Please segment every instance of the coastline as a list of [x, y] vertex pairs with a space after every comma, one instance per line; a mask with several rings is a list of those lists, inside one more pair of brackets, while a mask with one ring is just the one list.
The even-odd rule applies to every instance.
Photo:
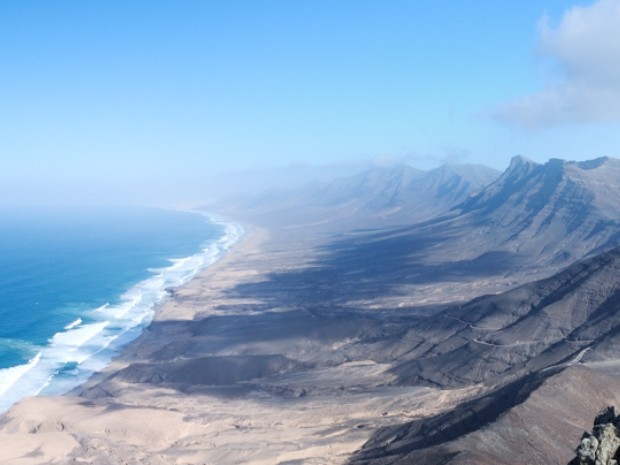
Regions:
[[165, 288], [166, 295], [151, 308], [151, 314], [146, 322], [137, 326], [132, 330], [139, 331], [138, 335], [123, 343], [119, 347], [101, 368], [89, 374], [88, 378], [68, 390], [56, 395], [68, 395], [82, 392], [86, 388], [106, 376], [106, 373], [114, 372], [115, 361], [125, 358], [124, 353], [130, 350], [132, 346], [150, 326], [154, 322], [167, 317], [161, 315], [183, 288], [191, 286], [192, 281], [198, 278], [209, 269], [214, 266], [230, 253], [231, 248], [235, 247], [239, 242], [244, 240], [246, 229], [241, 224], [225, 220], [216, 215], [201, 211], [189, 210], [188, 213], [193, 213], [207, 217], [211, 223], [222, 226], [224, 230], [224, 235], [199, 252], [189, 257], [180, 259], [180, 262], [200, 256], [204, 256], [206, 263], [202, 264], [195, 274], [185, 281], [178, 285]]
[[472, 389], [445, 391], [429, 387], [394, 386], [388, 364], [365, 358], [335, 361], [341, 346], [351, 343], [348, 331], [364, 331], [364, 318], [349, 325], [349, 318], [328, 313], [321, 317], [302, 296], [273, 278], [282, 274], [295, 273], [310, 267], [317, 251], [300, 237], [285, 237], [278, 232], [244, 224], [246, 234], [219, 260], [208, 267], [163, 302], [149, 326], [106, 367], [70, 393], [55, 397], [32, 397], [21, 400], [0, 418], [0, 441], [13, 446], [0, 450], [0, 462], [9, 464], [88, 463], [205, 464], [232, 465], [246, 463], [265, 465], [290, 461], [317, 464], [343, 464], [378, 428], [443, 411], [473, 393]]
[[171, 292], [184, 285], [198, 274], [221, 258], [227, 251], [243, 234], [243, 228], [237, 224], [203, 212], [185, 212], [208, 218], [210, 223], [222, 228], [221, 235], [202, 244], [200, 249], [191, 255], [179, 258], [169, 258], [167, 266], [148, 269], [149, 276], [138, 281], [117, 297], [111, 297], [110, 302], [98, 308], [86, 309], [82, 314], [52, 336], [46, 345], [39, 348], [35, 355], [25, 363], [3, 369], [0, 384], [0, 414], [7, 410], [16, 402], [29, 395], [61, 395], [80, 386], [96, 373], [102, 370], [149, 325]]
[[[143, 339], [147, 339], [149, 328], [154, 324], [167, 321], [190, 321], [198, 316], [201, 312], [188, 311], [188, 307], [182, 304], [185, 299], [193, 295], [202, 288], [204, 282], [214, 282], [219, 271], [233, 262], [238, 254], [244, 254], [244, 250], [249, 247], [252, 251], [263, 241], [267, 231], [248, 225], [237, 222], [225, 222], [203, 212], [196, 212], [209, 217], [212, 222], [219, 224], [232, 224], [240, 228], [241, 232], [225, 251], [210, 264], [201, 269], [198, 273], [185, 283], [168, 291], [167, 295], [158, 305], [153, 308], [153, 315], [148, 325], [143, 327], [140, 335], [125, 345], [109, 362], [106, 366], [91, 375], [89, 379], [70, 390], [64, 395], [77, 395], [91, 388], [115, 372], [138, 360], [141, 345], [144, 344]], [[193, 311], [195, 306], [189, 306]]]

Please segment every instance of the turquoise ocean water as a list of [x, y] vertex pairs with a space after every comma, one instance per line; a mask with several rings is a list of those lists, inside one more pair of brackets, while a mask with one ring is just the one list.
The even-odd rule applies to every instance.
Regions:
[[201, 214], [149, 208], [68, 208], [64, 209], [0, 208], [0, 412], [24, 396], [40, 394], [60, 394], [71, 389], [105, 366], [120, 347], [136, 337], [151, 320], [154, 310], [167, 296], [167, 289], [181, 285], [217, 259], [241, 235], [241, 228], [235, 225], [216, 222]]

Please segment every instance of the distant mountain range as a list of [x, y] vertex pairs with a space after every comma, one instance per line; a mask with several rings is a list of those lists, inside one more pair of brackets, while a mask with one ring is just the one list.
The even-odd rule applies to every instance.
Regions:
[[479, 243], [491, 244], [495, 250], [504, 250], [517, 255], [535, 256], [541, 265], [563, 264], [603, 250], [617, 244], [620, 237], [620, 159], [602, 158], [584, 162], [570, 162], [554, 159], [544, 164], [538, 164], [521, 157], [515, 157], [508, 168], [499, 179], [482, 191], [455, 208], [460, 221], [464, 221], [465, 225], [475, 229], [475, 233], [466, 234], [467, 241], [478, 235]]
[[[385, 228], [343, 240], [340, 262], [347, 263], [352, 256], [365, 256], [377, 266], [400, 267], [400, 281], [412, 284], [481, 283], [483, 276], [488, 284], [503, 282], [512, 286], [551, 275], [578, 260], [610, 249], [620, 244], [620, 177], [620, 160], [605, 158], [580, 163], [552, 160], [545, 164], [538, 164], [517, 156], [500, 177], [476, 194], [471, 195], [464, 201], [429, 219], [401, 227]], [[372, 268], [365, 277], [372, 280]]]
[[498, 273], [515, 276], [516, 282], [525, 273], [540, 277], [561, 269], [578, 259], [598, 253], [620, 244], [620, 181], [620, 159], [602, 158], [584, 162], [573, 162], [554, 159], [541, 165], [518, 155], [501, 175], [494, 170], [478, 165], [446, 165], [430, 171], [420, 171], [408, 166], [375, 167], [353, 176], [326, 183], [315, 183], [298, 190], [270, 191], [256, 197], [223, 201], [206, 207], [251, 223], [282, 227], [311, 227], [337, 231], [362, 228], [381, 230], [378, 236], [369, 236], [368, 240], [374, 242], [398, 236], [407, 254], [406, 236], [412, 244], [427, 243], [430, 237], [434, 246], [425, 253], [416, 253], [411, 256], [416, 262], [436, 266], [449, 262], [456, 266], [482, 269], [490, 263]]
[[209, 205], [205, 208], [220, 212], [258, 224], [267, 224], [280, 226], [321, 225], [329, 229], [341, 228], [346, 225], [353, 227], [382, 227], [398, 224], [408, 224], [432, 217], [466, 200], [469, 196], [478, 192], [499, 176], [500, 172], [481, 165], [445, 165], [429, 171], [421, 171], [406, 165], [398, 165], [389, 167], [377, 166], [348, 177], [342, 177], [330, 182], [316, 182], [299, 189], [271, 190], [254, 197], [240, 197], [228, 199]]
[[[436, 215], [413, 224], [345, 235], [330, 245], [315, 266], [303, 275], [308, 300], [320, 299], [312, 289], [329, 289], [333, 282], [346, 298], [369, 299], [373, 293], [406, 294], [408, 285], [441, 287], [456, 282], [474, 283], [473, 289], [485, 289], [485, 282], [524, 284], [503, 294], [480, 297], [458, 307], [451, 307], [433, 318], [416, 324], [409, 330], [411, 349], [394, 369], [401, 382], [451, 387], [518, 378], [527, 373], [574, 360], [593, 361], [607, 359], [620, 348], [620, 265], [620, 175], [620, 160], [605, 157], [579, 163], [553, 159], [543, 165], [516, 156], [506, 171], [494, 180], [494, 172], [477, 166], [445, 166], [425, 173], [406, 166], [372, 169], [355, 176], [298, 191], [287, 200], [302, 214], [312, 207], [347, 219], [361, 218], [395, 217]], [[280, 217], [284, 211], [282, 194], [257, 199], [249, 214]], [[485, 179], [491, 183], [480, 189]]]

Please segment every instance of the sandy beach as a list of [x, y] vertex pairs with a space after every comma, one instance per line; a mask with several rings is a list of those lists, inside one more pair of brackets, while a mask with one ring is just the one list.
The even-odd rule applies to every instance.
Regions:
[[171, 296], [160, 309], [151, 325], [102, 372], [95, 375], [84, 385], [65, 396], [26, 398], [13, 407], [0, 419], [0, 462], [8, 464], [77, 463], [116, 464], [344, 464], [352, 453], [360, 448], [377, 428], [441, 412], [477, 391], [476, 387], [454, 391], [396, 385], [388, 362], [370, 354], [380, 353], [381, 348], [361, 349], [355, 344], [365, 334], [380, 329], [384, 323], [364, 309], [352, 312], [331, 308], [329, 297], [321, 302], [304, 299], [304, 289], [289, 287], [273, 276], [298, 273], [312, 268], [317, 246], [293, 236], [274, 238], [267, 230], [248, 226], [244, 237], [225, 256]]

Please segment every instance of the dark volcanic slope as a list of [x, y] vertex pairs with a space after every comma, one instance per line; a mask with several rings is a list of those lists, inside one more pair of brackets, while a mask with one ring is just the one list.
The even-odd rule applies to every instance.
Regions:
[[583, 431], [590, 429], [592, 420], [597, 412], [607, 405], [620, 403], [620, 379], [583, 367], [571, 367], [546, 379], [540, 376], [521, 380], [483, 397], [459, 406], [455, 410], [432, 418], [424, 419], [378, 431], [348, 465], [402, 465], [414, 463], [440, 465], [509, 465], [516, 464], [565, 465], [574, 457], [574, 449]]
[[611, 242], [617, 243], [620, 230], [620, 160], [604, 158], [583, 162], [568, 162], [554, 158], [542, 166], [521, 157], [515, 157], [507, 171], [496, 181], [479, 194], [460, 205], [458, 210], [472, 221], [478, 217], [482, 227], [498, 232], [491, 240], [498, 245], [508, 241], [508, 250], [546, 258], [547, 262], [563, 261], [565, 256], [569, 256], [574, 260], [592, 252], [596, 253]]
[[211, 207], [233, 216], [244, 218], [256, 224], [276, 224], [280, 226], [303, 225], [323, 225], [328, 228], [341, 227], [367, 227], [394, 224], [409, 224], [443, 212], [467, 199], [472, 194], [478, 192], [499, 176], [498, 171], [479, 165], [445, 165], [431, 171], [421, 171], [405, 165], [387, 167], [374, 167], [354, 176], [340, 178], [328, 183], [310, 185], [298, 190], [271, 191], [250, 200], [231, 200]]
[[[506, 384], [529, 374], [559, 366], [620, 358], [620, 248], [573, 265], [558, 275], [497, 295], [481, 297], [463, 305], [436, 310], [428, 317], [414, 309], [375, 310], [352, 307], [347, 300], [361, 295], [363, 291], [386, 293], [392, 292], [374, 283], [364, 283], [358, 294], [352, 295], [338, 282], [338, 276], [325, 269], [321, 271], [313, 267], [300, 273], [289, 271], [238, 287], [229, 295], [250, 300], [248, 306], [237, 305], [235, 309], [243, 314], [206, 318], [200, 321], [154, 324], [148, 329], [153, 334], [159, 331], [191, 334], [191, 338], [182, 341], [184, 356], [213, 368], [195, 378], [205, 385], [226, 385], [274, 375], [342, 364], [351, 361], [371, 361], [385, 365], [394, 377], [393, 383], [403, 385], [428, 385], [446, 388], [461, 388], [481, 383], [489, 387]], [[151, 379], [152, 366], [135, 364], [119, 374], [124, 380], [175, 384], [178, 377], [194, 370], [193, 362], [179, 360], [169, 355], [177, 353], [177, 345], [163, 348], [156, 345], [148, 363], [157, 367], [158, 379]], [[230, 377], [220, 376], [229, 371]]]
[[465, 305], [449, 309], [411, 329], [407, 335], [413, 348], [407, 355], [408, 359], [394, 369], [403, 383], [417, 383], [422, 382], [446, 386], [458, 386], [481, 382], [492, 383], [517, 377], [555, 365], [610, 358], [620, 358], [620, 262], [620, 248], [578, 263], [550, 278], [520, 287], [499, 295], [481, 297]]
[[[494, 391], [446, 414], [381, 431], [351, 463], [372, 465], [416, 463], [449, 464], [566, 463], [572, 458], [575, 441], [582, 429], [587, 429], [596, 410], [616, 400], [618, 381], [579, 365], [620, 368], [620, 216], [620, 160], [605, 158], [580, 163], [555, 160], [540, 165], [517, 156], [502, 176], [476, 194], [436, 172], [436, 179], [409, 169], [368, 173], [307, 192], [284, 205], [260, 201], [244, 217], [273, 224], [306, 226], [304, 238], [314, 235], [313, 223], [337, 225], [341, 228], [376, 225], [396, 219], [426, 218], [414, 224], [375, 231], [357, 230], [323, 247], [303, 269], [270, 274], [268, 279], [239, 289], [244, 295], [260, 288], [263, 302], [289, 307], [301, 302], [312, 304], [312, 317], [322, 328], [331, 325], [323, 311], [328, 308], [350, 328], [331, 342], [338, 347], [337, 358], [329, 358], [330, 364], [369, 359], [388, 367], [395, 384], [458, 388], [481, 384]], [[281, 349], [286, 358], [238, 359], [222, 360], [244, 372], [248, 366], [260, 365], [251, 382], [279, 373], [324, 367], [325, 345], [318, 344], [295, 351]], [[510, 286], [531, 282], [501, 294], [479, 297], [469, 303], [442, 310], [430, 317], [414, 312], [385, 312], [385, 308], [409, 308], [412, 302], [431, 302], [438, 293], [454, 302], [498, 285]], [[162, 382], [173, 382], [181, 367], [173, 360]], [[121, 374], [129, 378], [144, 379], [143, 366]], [[415, 186], [425, 186], [415, 193], [420, 207], [408, 202]], [[293, 228], [277, 234], [296, 238]], [[462, 202], [445, 211], [461, 195]], [[426, 217], [444, 209], [440, 216]]]
[[428, 281], [441, 281], [467, 282], [481, 275], [493, 275], [495, 279], [522, 283], [550, 275], [587, 256], [591, 256], [620, 244], [620, 166], [620, 160], [605, 158], [580, 163], [552, 160], [542, 166], [517, 156], [500, 178], [475, 195], [452, 209], [450, 213], [411, 226], [358, 237], [355, 249], [352, 254], [362, 255], [369, 250], [399, 246], [401, 257], [410, 257], [410, 267], [424, 267]]
[[[489, 179], [493, 174], [472, 166], [447, 166], [425, 173], [409, 167], [377, 168], [353, 177], [340, 179], [326, 186], [315, 186], [299, 191], [267, 195], [253, 202], [231, 207], [229, 213], [254, 223], [278, 225], [277, 231], [291, 234], [301, 229], [309, 231], [303, 239], [318, 237], [320, 232], [341, 231], [384, 226], [381, 230], [359, 231], [327, 246], [331, 270], [348, 277], [353, 270], [359, 280], [374, 282], [382, 280], [412, 287], [405, 291], [419, 302], [446, 301], [446, 288], [455, 300], [464, 300], [486, 292], [494, 292], [551, 275], [576, 261], [620, 245], [620, 160], [601, 158], [586, 162], [570, 162], [554, 159], [545, 164], [538, 164], [516, 156], [510, 166], [498, 179], [481, 189], [482, 179]], [[397, 222], [408, 226], [393, 227]]]

